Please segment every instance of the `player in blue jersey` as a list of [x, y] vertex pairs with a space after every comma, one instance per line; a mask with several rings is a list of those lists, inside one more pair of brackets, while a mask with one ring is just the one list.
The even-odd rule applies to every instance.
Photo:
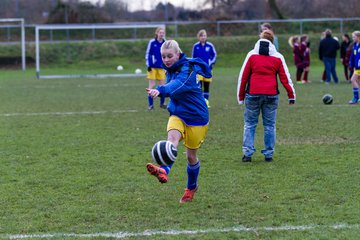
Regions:
[[[165, 81], [165, 71], [162, 67], [162, 61], [161, 56], [160, 49], [162, 45], [165, 41], [165, 29], [160, 27], [155, 30], [155, 38], [150, 40], [147, 47], [145, 59], [146, 59], [147, 73], [147, 79], [149, 80], [149, 84], [148, 88], [153, 89], [155, 86], [157, 80], [159, 85], [164, 85]], [[148, 109], [153, 111], [154, 107], [153, 100], [148, 94]], [[160, 97], [160, 108], [166, 108], [165, 101], [165, 97]]]
[[[197, 156], [197, 152], [204, 140], [208, 130], [209, 116], [208, 108], [205, 101], [199, 82], [196, 75], [199, 74], [207, 78], [212, 78], [211, 71], [208, 65], [200, 59], [188, 59], [182, 52], [178, 44], [175, 40], [169, 40], [164, 43], [161, 48], [162, 58], [166, 72], [167, 82], [164, 86], [159, 86], [155, 89], [147, 88], [146, 90], [150, 97], [169, 97], [170, 99], [168, 106], [168, 110], [170, 114], [167, 126], [167, 139], [177, 148], [180, 141], [184, 140], [184, 144], [186, 148], [187, 166], [187, 186], [184, 194], [180, 200], [180, 203], [188, 202], [192, 200], [198, 188], [197, 180], [200, 168], [200, 162]], [[168, 175], [172, 165], [158, 167], [151, 163], [147, 163], [147, 168], [148, 172], [156, 177], [162, 183], [168, 182]]]
[[[206, 30], [203, 29], [198, 32], [197, 36], [199, 40], [199, 42], [198, 42], [193, 45], [192, 54], [192, 58], [199, 58], [201, 59], [209, 65], [210, 69], [212, 69], [214, 64], [215, 64], [217, 56], [216, 50], [213, 44], [207, 41], [207, 35]], [[203, 89], [203, 93], [204, 97], [206, 100], [208, 107], [210, 107], [209, 103], [210, 91], [210, 83], [212, 82], [212, 78], [207, 78], [203, 76], [199, 75], [198, 74], [198, 79], [201, 81]]]
[[349, 104], [357, 104], [359, 100], [359, 95], [360, 75], [360, 31], [354, 31], [352, 34], [353, 41], [354, 43], [351, 55], [350, 57], [349, 66], [354, 69], [351, 79], [353, 90], [353, 99], [349, 101]]

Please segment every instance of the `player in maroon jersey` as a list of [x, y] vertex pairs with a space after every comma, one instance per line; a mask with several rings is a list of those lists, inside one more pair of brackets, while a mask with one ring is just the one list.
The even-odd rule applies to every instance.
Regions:
[[[347, 51], [351, 42], [350, 38], [348, 34], [343, 34], [342, 36], [342, 40], [340, 48], [340, 58], [344, 68], [344, 73], [346, 81], [348, 81], [350, 80], [349, 75], [349, 57], [347, 57]], [[351, 51], [350, 54], [351, 56]]]
[[300, 38], [298, 36], [294, 36], [292, 39], [293, 53], [294, 59], [294, 63], [296, 67], [296, 82], [298, 83], [302, 83], [301, 78], [302, 74], [304, 70], [303, 65], [303, 55], [300, 42]]
[[301, 82], [305, 83], [309, 83], [308, 76], [310, 68], [310, 44], [308, 35], [305, 35], [301, 36], [301, 48], [303, 55], [303, 68], [304, 70], [303, 81]]

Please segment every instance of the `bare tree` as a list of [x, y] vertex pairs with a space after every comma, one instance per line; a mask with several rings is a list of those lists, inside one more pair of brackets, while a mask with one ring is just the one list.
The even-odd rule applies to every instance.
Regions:
[[[156, 5], [153, 1], [153, 10], [149, 11], [142, 11], [130, 12], [127, 3], [130, 0], [97, 0], [93, 1], [75, 0], [0, 0], [0, 18], [25, 18], [26, 23], [44, 23], [48, 21], [56, 23], [102, 22], [129, 21], [170, 21], [178, 19], [184, 20], [197, 19], [217, 20], [246, 19], [268, 19], [299, 18], [340, 17], [344, 18], [360, 16], [360, 5], [357, 0], [290, 0], [211, 0], [193, 1], [199, 6], [198, 10], [190, 10], [183, 7], [176, 7], [169, 3], [166, 6], [160, 2]], [[211, 9], [200, 9], [205, 6], [211, 6]], [[139, 2], [144, 4], [146, 0], [139, 0]]]
[[107, 13], [111, 20], [111, 22], [113, 22], [118, 21], [123, 19], [127, 19], [128, 13], [128, 4], [118, 0], [105, 0], [102, 10], [106, 13]]
[[0, 18], [25, 18], [26, 23], [41, 23], [46, 22], [48, 14], [54, 6], [54, 0], [49, 0], [45, 1], [41, 0], [0, 0]]
[[283, 11], [283, 15], [287, 16], [289, 18], [302, 18], [337, 17], [358, 17], [360, 14], [360, 6], [358, 0], [348, 0], [344, 1], [334, 0], [304, 0], [300, 1], [296, 0], [277, 0], [278, 6]]
[[277, 4], [276, 0], [268, 0], [268, 3], [269, 7], [274, 14], [275, 14], [276, 18], [280, 19], [284, 19], [284, 17], [281, 12]]

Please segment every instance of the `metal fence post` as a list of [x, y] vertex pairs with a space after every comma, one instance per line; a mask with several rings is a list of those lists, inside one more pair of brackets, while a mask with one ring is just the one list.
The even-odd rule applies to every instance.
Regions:
[[343, 18], [341, 18], [340, 21], [340, 31], [343, 35], [344, 32], [343, 31]]
[[11, 36], [10, 27], [8, 27], [7, 30], [7, 41], [10, 41], [11, 40]]
[[178, 25], [179, 24], [175, 23], [175, 33], [176, 39], [178, 36]]
[[96, 39], [96, 31], [94, 27], [92, 30], [92, 40], [95, 41]]

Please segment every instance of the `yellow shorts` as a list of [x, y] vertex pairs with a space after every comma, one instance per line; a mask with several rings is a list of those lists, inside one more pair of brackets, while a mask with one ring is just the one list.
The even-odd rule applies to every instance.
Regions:
[[354, 73], [352, 73], [358, 76], [360, 76], [360, 69], [358, 70], [354, 70]]
[[206, 78], [200, 75], [197, 75], [197, 79], [200, 81], [207, 82], [212, 82], [212, 78]]
[[198, 149], [204, 141], [205, 138], [208, 130], [208, 125], [202, 126], [187, 126], [181, 119], [176, 116], [170, 116], [169, 121], [168, 119], [167, 131], [173, 130], [177, 130], [181, 133], [182, 137], [180, 141], [184, 139], [184, 144], [186, 148], [193, 149]]
[[166, 79], [166, 77], [165, 70], [161, 68], [152, 68], [152, 71], [151, 72], [147, 72], [147, 79], [152, 80], [157, 80], [162, 81]]

